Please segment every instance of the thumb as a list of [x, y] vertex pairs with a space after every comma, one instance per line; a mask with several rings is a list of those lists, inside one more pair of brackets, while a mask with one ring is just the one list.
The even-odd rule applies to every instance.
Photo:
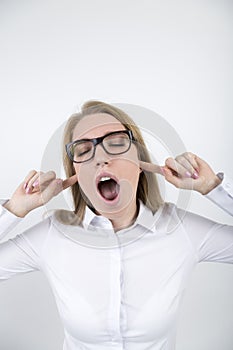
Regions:
[[77, 174], [74, 175], [65, 180], [63, 180], [62, 184], [63, 190], [64, 190], [73, 185], [77, 182], [78, 182], [77, 175]]

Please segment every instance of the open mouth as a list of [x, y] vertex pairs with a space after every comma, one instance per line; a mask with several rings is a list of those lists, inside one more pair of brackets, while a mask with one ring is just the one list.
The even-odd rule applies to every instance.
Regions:
[[119, 193], [120, 187], [117, 180], [111, 176], [107, 175], [103, 175], [99, 177], [97, 181], [97, 185], [98, 191], [105, 201], [113, 201], [118, 197]]

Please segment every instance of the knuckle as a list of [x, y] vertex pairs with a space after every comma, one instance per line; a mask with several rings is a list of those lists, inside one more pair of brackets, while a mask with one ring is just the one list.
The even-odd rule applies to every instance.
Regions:
[[56, 178], [56, 174], [55, 171], [51, 170], [49, 172], [48, 170], [48, 175], [52, 178]]
[[37, 172], [37, 171], [33, 169], [34, 170], [30, 170], [26, 177], [24, 179], [25, 182], [30, 183]]
[[165, 164], [169, 164], [168, 165], [172, 163], [173, 162], [173, 158], [172, 157], [168, 157], [165, 161]]
[[184, 159], [183, 153], [182, 155], [178, 155], [175, 159], [180, 162], [182, 162]]
[[193, 154], [191, 152], [187, 152], [185, 153], [187, 157], [187, 158], [192, 159], [193, 159]]
[[38, 172], [34, 169], [33, 169], [29, 171], [28, 176], [32, 176], [36, 174]]
[[179, 153], [178, 157], [184, 157], [186, 153], [187, 152], [184, 152], [180, 154]]

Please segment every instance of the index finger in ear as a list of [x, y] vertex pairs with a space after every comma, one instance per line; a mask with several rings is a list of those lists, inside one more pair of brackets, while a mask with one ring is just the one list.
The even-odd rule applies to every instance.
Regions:
[[64, 190], [73, 185], [78, 181], [77, 176], [77, 174], [74, 175], [63, 181], [62, 185], [63, 189]]
[[164, 167], [155, 164], [141, 161], [139, 163], [140, 168], [144, 171], [155, 173], [157, 173], [163, 175], [163, 170], [162, 168]]

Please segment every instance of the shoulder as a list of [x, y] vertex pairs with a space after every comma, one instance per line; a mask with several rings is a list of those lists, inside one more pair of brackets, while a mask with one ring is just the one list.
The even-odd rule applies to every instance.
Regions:
[[181, 222], [179, 208], [173, 203], [169, 202], [165, 202], [159, 209], [157, 213], [155, 213], [156, 223], [156, 229], [162, 233], [166, 233], [168, 234], [173, 232], [174, 234], [174, 230], [179, 226]]
[[181, 229], [181, 227], [187, 231], [200, 229], [202, 227], [213, 226], [213, 221], [205, 217], [185, 209], [179, 207], [175, 204], [170, 202], [165, 202], [162, 207], [160, 213], [157, 223], [157, 228], [164, 230], [168, 233], [171, 233], [178, 229]]
[[61, 209], [54, 211], [50, 218], [52, 222], [64, 225], [78, 226], [82, 226], [82, 220], [72, 211]]

